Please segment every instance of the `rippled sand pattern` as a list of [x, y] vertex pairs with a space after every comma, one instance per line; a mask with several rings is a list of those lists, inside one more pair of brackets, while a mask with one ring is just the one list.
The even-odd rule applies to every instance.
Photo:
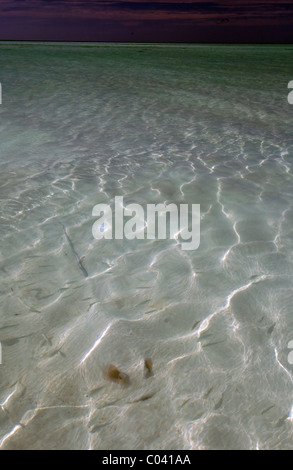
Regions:
[[[139, 46], [60, 47], [1, 45], [0, 50], [0, 79], [3, 89], [3, 103], [0, 107], [0, 189], [1, 207], [0, 230], [0, 337], [4, 362], [0, 367], [0, 449], [288, 449], [293, 447], [293, 367], [288, 362], [288, 342], [293, 339], [293, 107], [287, 103], [287, 83], [293, 79], [293, 46]], [[125, 203], [195, 203], [201, 205], [201, 244], [197, 251], [183, 251], [176, 240], [95, 240], [92, 235], [92, 206], [101, 202], [112, 204], [115, 196], [124, 196]], [[111, 363], [129, 377], [129, 386], [106, 379], [105, 370]], [[153, 371], [146, 375], [145, 358], [152, 358]]]

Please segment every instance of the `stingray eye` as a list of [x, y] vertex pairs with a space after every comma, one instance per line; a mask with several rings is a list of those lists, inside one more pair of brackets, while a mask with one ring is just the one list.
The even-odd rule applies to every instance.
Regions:
[[115, 383], [117, 383], [121, 385], [128, 385], [130, 381], [128, 375], [122, 372], [115, 366], [111, 364], [105, 370], [104, 375], [106, 379]]
[[151, 376], [153, 371], [153, 366], [152, 359], [150, 358], [146, 358], [144, 362], [144, 374], [146, 378]]

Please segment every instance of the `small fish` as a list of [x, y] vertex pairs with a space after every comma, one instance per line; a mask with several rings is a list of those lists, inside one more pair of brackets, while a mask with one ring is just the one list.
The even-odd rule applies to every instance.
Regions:
[[136, 403], [149, 400], [151, 398], [155, 395], [155, 392], [151, 393], [150, 393], [142, 396], [136, 399], [129, 403]]
[[129, 376], [126, 374], [122, 372], [115, 366], [111, 364], [105, 369], [104, 374], [105, 378], [108, 380], [123, 386], [125, 386], [129, 385], [130, 381]]
[[144, 361], [144, 374], [145, 378], [151, 377], [153, 374], [153, 366], [152, 359], [150, 358], [146, 358]]

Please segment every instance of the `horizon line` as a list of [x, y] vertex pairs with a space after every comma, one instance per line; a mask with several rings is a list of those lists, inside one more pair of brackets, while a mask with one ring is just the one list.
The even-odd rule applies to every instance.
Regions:
[[7, 43], [30, 44], [62, 44], [66, 45], [67, 44], [92, 45], [107, 44], [114, 44], [137, 45], [199, 45], [219, 45], [231, 46], [235, 45], [252, 46], [263, 46], [270, 45], [268, 46], [289, 45], [287, 46], [293, 45], [293, 42], [271, 42], [273, 43], [265, 42], [257, 42], [259, 43], [251, 42], [190, 42], [176, 41], [172, 42], [168, 41], [164, 42], [150, 41], [141, 41], [137, 42], [123, 41], [77, 41], [45, 40], [31, 40], [27, 39], [23, 40], [5, 39], [0, 39], [0, 44]]

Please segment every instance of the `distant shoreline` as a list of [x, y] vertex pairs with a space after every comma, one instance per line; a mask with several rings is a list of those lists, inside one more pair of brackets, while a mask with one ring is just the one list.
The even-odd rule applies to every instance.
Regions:
[[203, 43], [165, 42], [136, 42], [98, 42], [94, 41], [90, 42], [66, 41], [50, 41], [26, 40], [22, 41], [18, 40], [0, 40], [0, 46], [12, 45], [19, 46], [52, 46], [50, 47], [59, 46], [67, 46], [90, 47], [155, 47], [180, 47], [184, 46], [193, 47], [208, 47], [212, 46], [223, 47], [235, 47], [233, 46], [242, 47], [268, 47], [266, 46], [274, 47], [293, 46], [293, 43], [213, 43], [207, 42]]

